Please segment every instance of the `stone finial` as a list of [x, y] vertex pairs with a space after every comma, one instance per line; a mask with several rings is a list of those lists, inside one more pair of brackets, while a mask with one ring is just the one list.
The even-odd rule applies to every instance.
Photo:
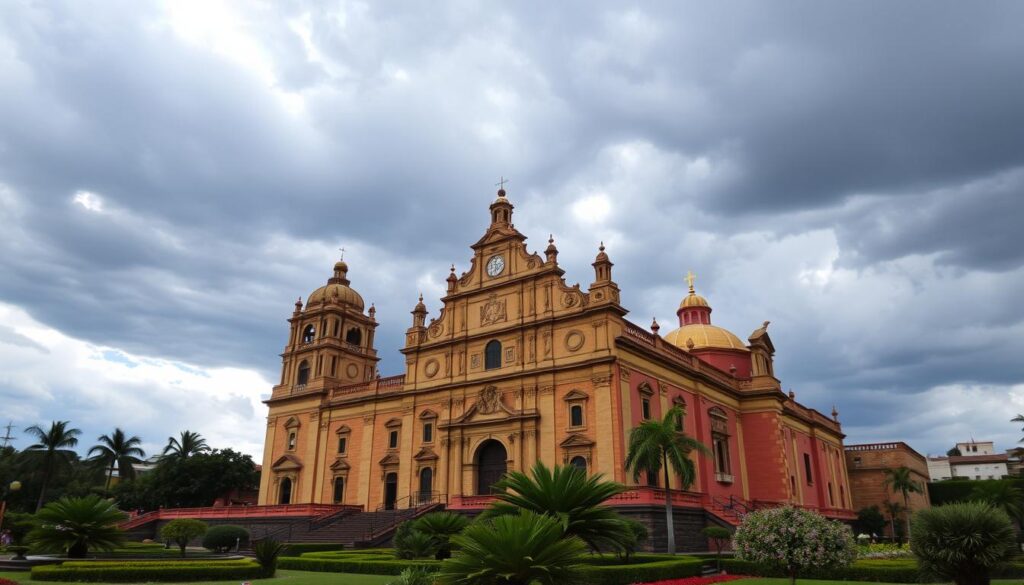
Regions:
[[652, 323], [650, 328], [653, 334], [657, 336], [660, 329], [660, 326], [657, 321], [655, 316], [655, 318], [652, 318]]
[[788, 396], [790, 400], [794, 400], [795, 401], [796, 394], [795, 393], [791, 388], [788, 393]]
[[831, 413], [832, 417], [834, 421], [838, 422], [838, 417], [839, 413], [835, 405], [833, 405]]

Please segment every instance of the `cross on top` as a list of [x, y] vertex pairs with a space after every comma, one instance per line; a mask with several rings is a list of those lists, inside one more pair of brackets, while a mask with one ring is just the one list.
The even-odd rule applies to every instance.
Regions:
[[690, 292], [694, 292], [694, 288], [695, 276], [692, 271], [688, 271], [686, 278], [690, 291]]
[[339, 250], [341, 254], [340, 255], [340, 259], [343, 260], [344, 258], [345, 249], [344, 247], [340, 247]]
[[504, 184], [511, 181], [504, 179], [503, 175], [502, 177], [501, 175], [499, 183], [498, 183], [494, 185], [499, 186], [499, 189], [504, 190]]

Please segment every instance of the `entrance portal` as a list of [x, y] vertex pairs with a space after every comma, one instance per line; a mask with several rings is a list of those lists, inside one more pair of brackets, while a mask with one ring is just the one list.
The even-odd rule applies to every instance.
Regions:
[[507, 471], [507, 452], [505, 448], [499, 441], [491, 439], [486, 441], [478, 448], [476, 458], [477, 480], [476, 495], [488, 495], [494, 491], [492, 486], [500, 480]]
[[395, 510], [397, 499], [397, 473], [387, 473], [385, 477], [384, 510]]

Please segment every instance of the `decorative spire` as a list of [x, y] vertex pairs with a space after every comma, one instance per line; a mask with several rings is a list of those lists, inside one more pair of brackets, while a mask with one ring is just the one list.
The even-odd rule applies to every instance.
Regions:
[[545, 251], [546, 258], [547, 262], [557, 262], [557, 257], [558, 251], [554, 243], [553, 234], [549, 234], [548, 246]]
[[656, 337], [657, 336], [660, 329], [660, 325], [658, 323], [656, 319], [656, 317], [655, 317], [653, 318], [652, 319], [652, 323], [650, 328]]
[[692, 271], [688, 271], [685, 279], [688, 283], [689, 293], [690, 295], [696, 294], [694, 284], [696, 277]]
[[413, 321], [413, 327], [423, 327], [427, 311], [426, 307], [423, 302], [423, 296], [420, 292], [418, 302], [412, 312], [414, 318]]
[[295, 313], [297, 313], [301, 312], [302, 308], [302, 299], [300, 295], [295, 303]]
[[834, 421], [838, 422], [838, 417], [839, 413], [836, 407], [836, 405], [833, 405], [831, 413], [832, 417]]
[[789, 399], [795, 401], [796, 395], [795, 393], [791, 388], [788, 393]]
[[611, 270], [613, 265], [605, 251], [605, 247], [602, 240], [599, 245], [599, 251], [592, 266], [595, 268], [595, 284], [602, 283], [606, 283], [612, 281]]
[[374, 303], [371, 302], [371, 305], [368, 311], [369, 315], [371, 319], [374, 319], [376, 311]]
[[447, 291], [449, 295], [455, 292], [457, 285], [457, 277], [455, 273], [455, 265], [451, 264], [450, 273], [446, 279], [447, 283]]
[[685, 278], [688, 285], [688, 294], [681, 302], [677, 311], [680, 327], [695, 324], [702, 324], [707, 325], [711, 324], [710, 314], [712, 310], [707, 300], [703, 296], [696, 294], [694, 284], [696, 277], [692, 271], [688, 271]]

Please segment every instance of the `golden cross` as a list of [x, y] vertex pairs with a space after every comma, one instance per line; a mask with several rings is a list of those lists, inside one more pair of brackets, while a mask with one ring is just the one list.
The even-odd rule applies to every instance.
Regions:
[[688, 283], [690, 292], [694, 292], [694, 288], [695, 276], [692, 271], [688, 271], [686, 276], [686, 280]]

